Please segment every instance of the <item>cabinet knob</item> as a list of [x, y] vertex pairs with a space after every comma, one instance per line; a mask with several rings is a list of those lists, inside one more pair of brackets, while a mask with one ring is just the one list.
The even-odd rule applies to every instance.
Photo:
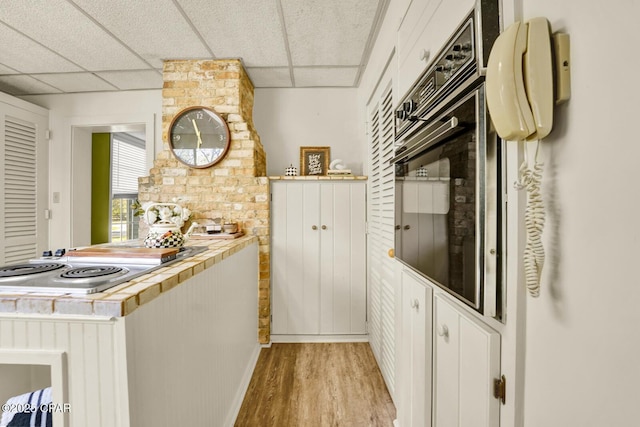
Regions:
[[394, 258], [395, 256], [395, 252], [393, 248], [392, 248], [388, 250], [388, 255], [390, 258]]
[[412, 227], [409, 225], [405, 225], [404, 228], [404, 230], [408, 230]]
[[449, 331], [447, 325], [442, 325], [437, 327], [437, 334], [447, 339], [449, 338]]
[[322, 225], [321, 227], [324, 231], [325, 229], [326, 231], [327, 227], [326, 225]]
[[413, 299], [411, 302], [411, 307], [417, 309], [415, 310], [419, 309], [419, 300], [417, 299]]
[[312, 225], [312, 230], [316, 230], [319, 228], [315, 225]]

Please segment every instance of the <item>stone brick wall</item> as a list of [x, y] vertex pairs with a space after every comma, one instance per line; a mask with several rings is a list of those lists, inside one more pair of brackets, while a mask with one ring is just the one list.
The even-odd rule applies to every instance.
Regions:
[[[139, 179], [139, 202], [170, 202], [175, 199], [191, 210], [195, 221], [220, 217], [239, 222], [245, 233], [258, 236], [260, 248], [259, 313], [258, 335], [260, 343], [268, 343], [270, 339], [269, 250], [269, 182], [266, 176], [266, 156], [258, 135], [254, 128], [252, 115], [254, 94], [253, 86], [244, 69], [240, 60], [177, 60], [165, 61], [163, 73], [164, 78], [162, 115], [164, 150], [158, 154], [149, 176]], [[168, 142], [168, 128], [174, 116], [183, 109], [192, 106], [204, 106], [212, 108], [227, 121], [230, 131], [231, 141], [230, 150], [222, 161], [207, 169], [190, 168], [178, 161], [170, 150]]]

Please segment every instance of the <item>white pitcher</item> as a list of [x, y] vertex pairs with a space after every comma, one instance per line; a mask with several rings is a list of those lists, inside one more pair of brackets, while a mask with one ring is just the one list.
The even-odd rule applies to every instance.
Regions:
[[[164, 219], [160, 220], [150, 225], [149, 231], [144, 241], [145, 247], [152, 248], [161, 248], [182, 247], [188, 240], [195, 227], [199, 225], [193, 221], [187, 232], [183, 234], [180, 227], [172, 221]], [[144, 217], [147, 222], [150, 222], [148, 214], [150, 209], [154, 207], [169, 207], [173, 208], [178, 207], [183, 208], [175, 203], [155, 203], [148, 206], [145, 211]]]

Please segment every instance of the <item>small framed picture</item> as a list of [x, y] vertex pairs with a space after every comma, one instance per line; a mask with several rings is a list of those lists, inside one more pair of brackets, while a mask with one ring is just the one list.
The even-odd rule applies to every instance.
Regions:
[[306, 176], [313, 176], [326, 175], [329, 167], [330, 157], [330, 147], [312, 147], [300, 147], [300, 165], [301, 175]]

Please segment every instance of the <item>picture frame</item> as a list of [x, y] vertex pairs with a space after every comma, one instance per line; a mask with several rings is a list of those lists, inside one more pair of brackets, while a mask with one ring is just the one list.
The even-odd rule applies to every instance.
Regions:
[[330, 147], [326, 146], [302, 146], [300, 149], [300, 170], [302, 176], [319, 176], [326, 175], [329, 168], [330, 158]]

